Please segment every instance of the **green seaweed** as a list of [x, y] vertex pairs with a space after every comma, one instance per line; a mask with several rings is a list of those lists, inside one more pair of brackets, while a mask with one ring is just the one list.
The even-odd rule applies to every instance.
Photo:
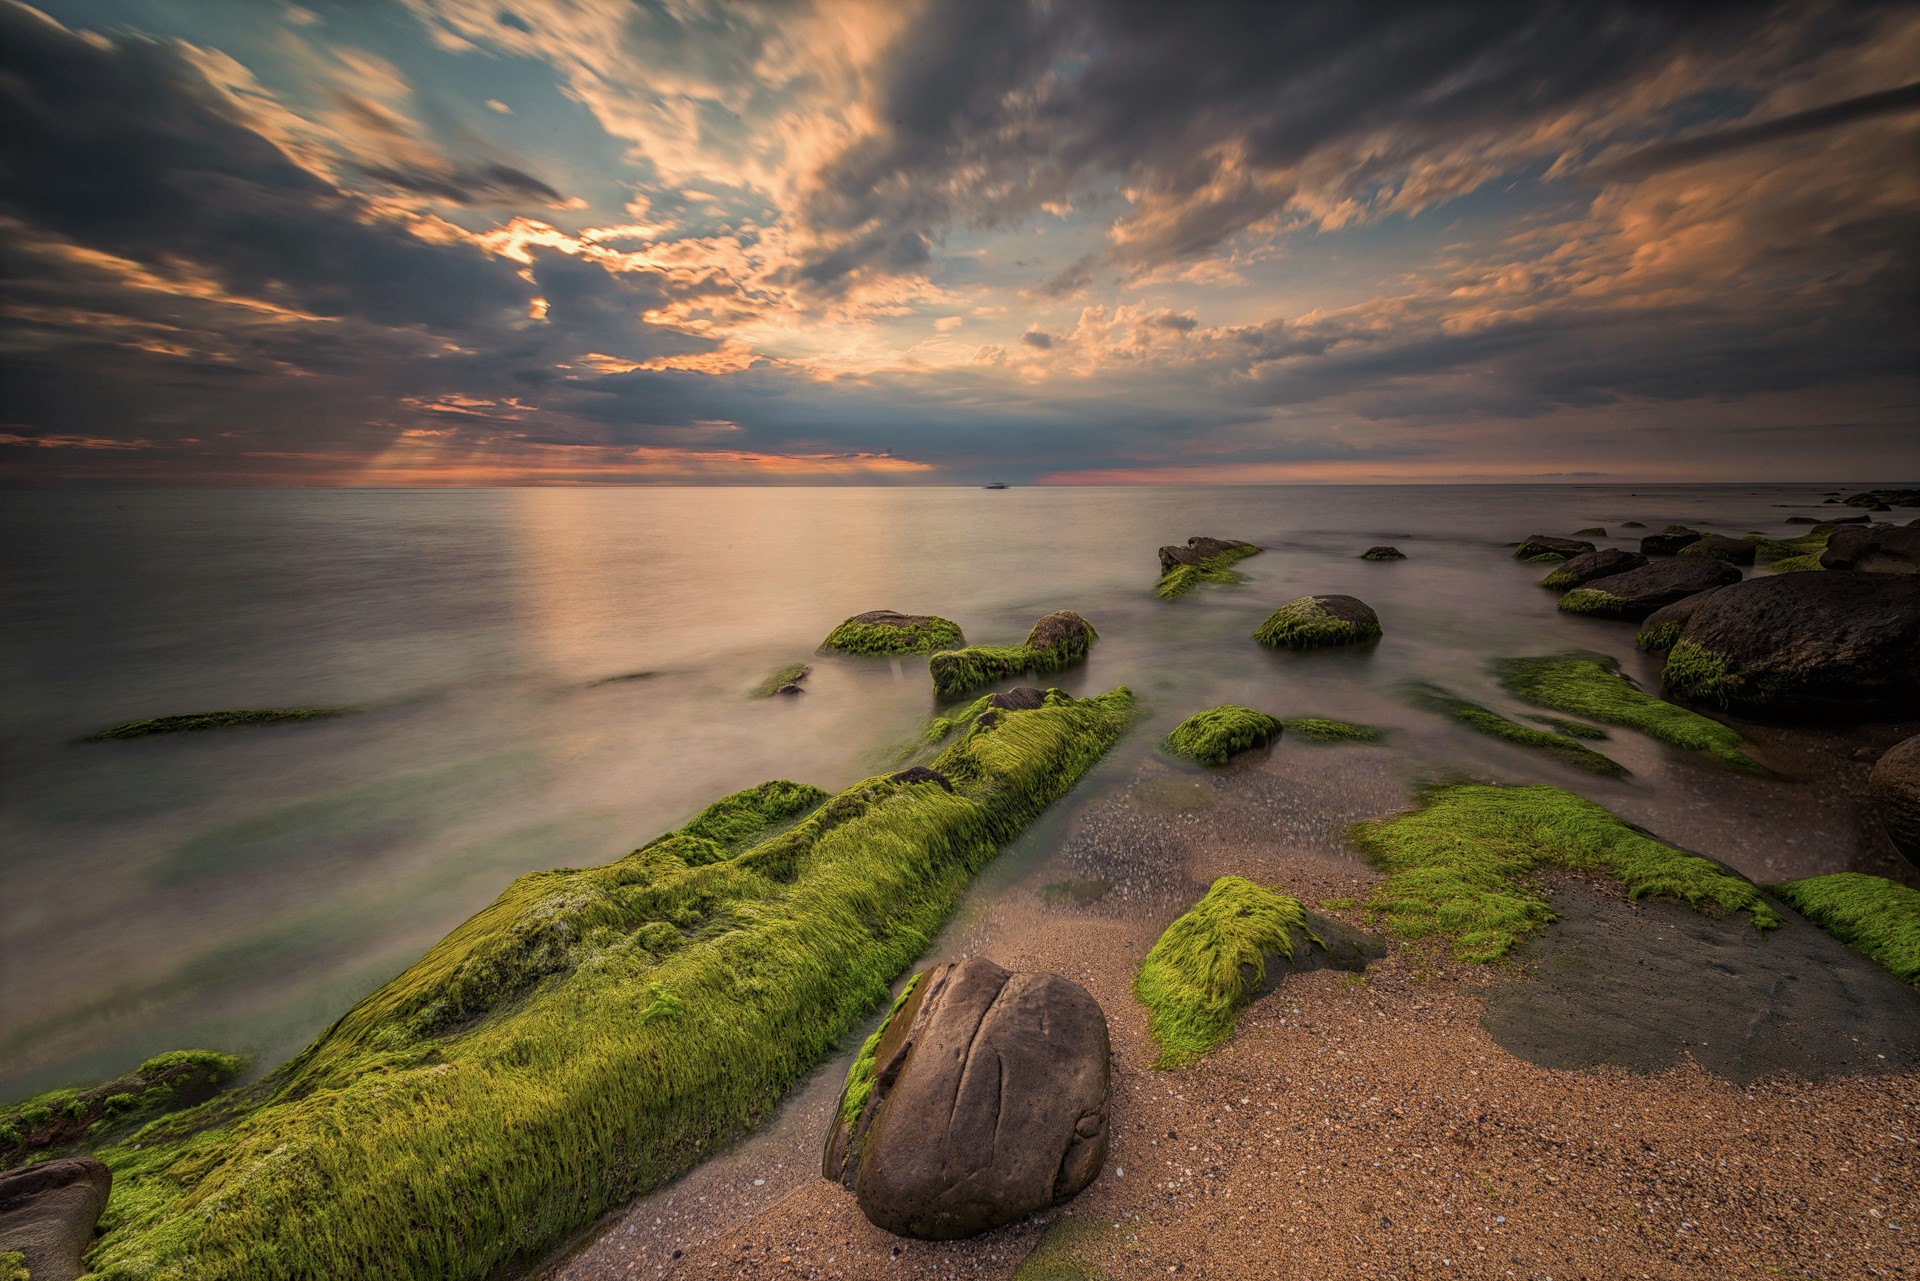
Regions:
[[30, 1275], [25, 1263], [25, 1256], [19, 1251], [0, 1251], [0, 1281], [30, 1281]]
[[991, 705], [992, 694], [981, 696], [959, 710], [946, 715], [937, 715], [930, 719], [921, 739], [921, 746], [933, 746], [943, 741], [957, 729], [970, 724]]
[[1166, 752], [1212, 765], [1224, 765], [1232, 755], [1257, 747], [1264, 747], [1282, 735], [1282, 722], [1271, 715], [1238, 705], [1220, 705], [1195, 714], [1185, 719], [1167, 735], [1162, 744]]
[[1555, 918], [1534, 874], [1548, 866], [1614, 879], [1635, 899], [1650, 894], [1674, 899], [1698, 911], [1747, 912], [1757, 930], [1771, 929], [1785, 923], [1755, 886], [1707, 859], [1681, 851], [1639, 831], [1592, 802], [1556, 787], [1460, 784], [1429, 789], [1415, 811], [1354, 826], [1348, 837], [1387, 876], [1368, 898], [1368, 910], [1401, 937], [1450, 936], [1459, 961], [1495, 962]]
[[916, 974], [906, 983], [873, 1033], [865, 1040], [850, 1067], [841, 1097], [838, 1112], [843, 1121], [850, 1126], [856, 1123], [873, 1089], [876, 1056], [879, 1045], [890, 1023], [906, 1003], [924, 976], [923, 972]]
[[1623, 675], [1611, 656], [1574, 651], [1558, 655], [1498, 660], [1493, 666], [1506, 689], [1516, 697], [1533, 704], [1632, 728], [1673, 746], [1710, 753], [1723, 761], [1748, 769], [1765, 770], [1744, 752], [1750, 744], [1736, 730], [1697, 713], [1644, 693]]
[[1177, 599], [1188, 594], [1205, 582], [1228, 584], [1244, 582], [1245, 576], [1231, 569], [1232, 565], [1261, 551], [1259, 547], [1245, 543], [1236, 545], [1197, 564], [1177, 564], [1163, 574], [1155, 588], [1155, 595], [1162, 599]]
[[172, 1110], [201, 1102], [244, 1069], [248, 1060], [241, 1056], [206, 1050], [181, 1050], [152, 1056], [128, 1074], [89, 1088], [63, 1088], [49, 1091], [0, 1109], [0, 1170], [61, 1151], [85, 1151], [136, 1124]]
[[1370, 643], [1381, 638], [1382, 630], [1378, 624], [1358, 623], [1333, 616], [1312, 597], [1303, 597], [1285, 604], [1269, 616], [1254, 633], [1254, 639], [1264, 645], [1297, 649]]
[[1532, 715], [1527, 719], [1550, 727], [1557, 733], [1574, 738], [1591, 741], [1607, 741], [1611, 736], [1607, 730], [1581, 722], [1552, 716], [1540, 715]]
[[1481, 733], [1549, 754], [1564, 763], [1593, 773], [1617, 777], [1628, 772], [1623, 766], [1564, 735], [1523, 726], [1480, 705], [1461, 698], [1437, 686], [1415, 681], [1406, 686], [1407, 696], [1416, 706], [1445, 715]]
[[1638, 648], [1648, 652], [1671, 649], [1679, 640], [1685, 629], [1685, 622], [1669, 619], [1642, 628], [1636, 635], [1635, 641]]
[[1628, 603], [1621, 598], [1603, 590], [1590, 587], [1578, 587], [1566, 593], [1559, 600], [1558, 609], [1564, 612], [1614, 618], [1625, 617], [1629, 610]]
[[1813, 877], [1777, 885], [1772, 892], [1830, 935], [1853, 946], [1907, 983], [1920, 984], [1920, 891], [1881, 877], [1848, 872]]
[[1169, 1070], [1187, 1065], [1230, 1039], [1238, 1011], [1254, 997], [1265, 982], [1268, 956], [1292, 960], [1296, 930], [1313, 940], [1301, 902], [1235, 876], [1222, 876], [1193, 907], [1167, 927], [1144, 960], [1133, 990], [1149, 1013], [1149, 1030], [1161, 1051], [1154, 1067]]
[[1774, 560], [1768, 566], [1773, 572], [1779, 574], [1820, 571], [1824, 572], [1826, 567], [1822, 563], [1818, 554], [1806, 554]]
[[[1128, 727], [1132, 695], [1126, 689], [1012, 713], [952, 744], [933, 762], [955, 789], [873, 777], [842, 791], [796, 824], [730, 858], [694, 866], [663, 839], [608, 865], [525, 875], [398, 977], [359, 1003], [312, 1045], [224, 1110], [208, 1106], [161, 1120], [103, 1153], [116, 1182], [90, 1262], [101, 1280], [190, 1276], [211, 1281], [281, 1275], [450, 1279], [498, 1276], [526, 1268], [608, 1209], [668, 1180], [748, 1130], [886, 996], [889, 984], [922, 953], [979, 867], [1084, 773]], [[682, 842], [728, 836], [739, 814], [735, 810], [673, 835]], [[465, 1011], [457, 1023], [432, 1013], [452, 1003]]]
[[821, 651], [860, 656], [884, 656], [931, 652], [965, 644], [964, 636], [958, 625], [947, 619], [936, 616], [911, 616], [916, 620], [905, 627], [861, 622], [857, 616], [844, 621], [832, 631], [820, 647]]
[[1721, 656], [1690, 640], [1676, 638], [1672, 644], [1662, 671], [1662, 687], [1684, 697], [1725, 707], [1731, 703], [1732, 694], [1741, 684], [1739, 677], [1727, 665]]
[[1097, 635], [1092, 626], [1074, 614], [1072, 627], [1052, 622], [1059, 615], [1050, 614], [1037, 621], [1024, 644], [1016, 647], [979, 645], [935, 653], [929, 657], [929, 670], [938, 697], [951, 698], [1005, 678], [1031, 674], [1046, 675], [1085, 659]]
[[1329, 744], [1345, 742], [1376, 743], [1385, 739], [1388, 731], [1371, 726], [1318, 717], [1287, 717], [1281, 722], [1286, 732], [1314, 743]]
[[203, 713], [163, 716], [120, 724], [83, 737], [79, 742], [101, 742], [165, 734], [201, 732], [218, 729], [337, 718], [353, 714], [358, 709], [350, 707], [311, 707], [280, 709], [242, 708]]
[[773, 697], [785, 686], [800, 681], [810, 673], [811, 669], [806, 663], [793, 662], [782, 666], [774, 670], [754, 691], [755, 697]]

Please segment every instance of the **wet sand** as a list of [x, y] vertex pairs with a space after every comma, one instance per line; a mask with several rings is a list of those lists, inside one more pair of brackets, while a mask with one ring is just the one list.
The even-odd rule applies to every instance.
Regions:
[[[1053, 1273], [1061, 1277], [1894, 1277], [1920, 1274], [1920, 996], [1799, 921], [1758, 942], [1744, 922], [1710, 921], [1668, 904], [1627, 905], [1611, 887], [1558, 879], [1554, 899], [1568, 916], [1507, 967], [1460, 967], [1436, 943], [1396, 944], [1363, 977], [1327, 970], [1291, 975], [1245, 1010], [1232, 1043], [1182, 1072], [1158, 1073], [1132, 977], [1160, 930], [1218, 875], [1233, 873], [1278, 887], [1364, 927], [1343, 902], [1363, 897], [1377, 878], [1340, 841], [1345, 824], [1404, 806], [1411, 767], [1391, 749], [1289, 745], [1208, 775], [1150, 760], [1126, 782], [1080, 800], [1062, 836], [1035, 870], [939, 942], [934, 959], [980, 953], [1012, 968], [1056, 971], [1086, 985], [1107, 1012], [1114, 1043], [1113, 1146], [1099, 1180], [1068, 1206], [966, 1242], [903, 1241], [868, 1225], [850, 1194], [819, 1177], [818, 1154], [845, 1060], [827, 1066], [754, 1139], [606, 1220], [545, 1278], [1008, 1278], [1043, 1240], [1050, 1256], [1105, 1270]], [[1853, 801], [1851, 748], [1883, 733], [1839, 730], [1804, 758], [1831, 763], [1816, 781], [1822, 808], [1841, 818]], [[1898, 858], [1868, 842], [1862, 865]], [[1657, 995], [1666, 1001], [1663, 1017], [1635, 1015]]]

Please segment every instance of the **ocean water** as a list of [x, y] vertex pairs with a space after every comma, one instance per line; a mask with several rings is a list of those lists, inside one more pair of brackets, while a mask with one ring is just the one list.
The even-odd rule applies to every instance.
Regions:
[[[1586, 647], [1612, 654], [1649, 686], [1656, 669], [1632, 648], [1632, 625], [1565, 617], [1506, 543], [1603, 524], [1631, 546], [1624, 520], [1782, 534], [1837, 484], [1793, 487], [1313, 487], [1238, 489], [617, 489], [25, 492], [0, 503], [0, 681], [0, 1098], [117, 1072], [160, 1050], [203, 1045], [280, 1061], [525, 871], [609, 861], [729, 791], [781, 776], [838, 788], [892, 765], [936, 708], [923, 662], [816, 657], [813, 648], [846, 615], [883, 607], [953, 617], [973, 642], [1015, 643], [1044, 611], [1075, 608], [1102, 634], [1089, 662], [1050, 679], [1074, 694], [1130, 684], [1141, 697], [1142, 722], [1100, 772], [1123, 778], [1181, 716], [1224, 701], [1393, 726], [1409, 779], [1453, 771], [1510, 782], [1554, 781], [1765, 881], [1863, 865], [1861, 807], [1801, 777], [1755, 781], [1622, 730], [1600, 748], [1634, 771], [1627, 780], [1597, 780], [1409, 707], [1397, 687], [1417, 677], [1517, 713], [1486, 671], [1492, 657]], [[1386, 640], [1360, 653], [1273, 654], [1249, 640], [1260, 619], [1290, 597], [1333, 591], [1361, 596], [1381, 614]], [[1249, 581], [1170, 604], [1153, 599], [1157, 546], [1197, 534], [1246, 539], [1268, 549], [1239, 565]], [[76, 739], [129, 719], [234, 706], [359, 707], [342, 719], [97, 744]], [[814, 665], [801, 698], [755, 699], [751, 691], [775, 666], [798, 659]], [[1355, 559], [1372, 543], [1397, 544], [1411, 559], [1379, 565]]]

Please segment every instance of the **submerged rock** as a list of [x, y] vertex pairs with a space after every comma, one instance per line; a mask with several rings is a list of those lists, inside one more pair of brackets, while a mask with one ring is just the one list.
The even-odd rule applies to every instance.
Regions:
[[[1091, 1183], [1105, 1159], [1109, 1124], [1109, 1038], [1104, 1014], [1086, 989], [1057, 975], [1011, 972], [981, 957], [935, 967], [920, 978], [849, 1075], [849, 1094], [828, 1135], [822, 1173], [852, 1189], [870, 1222], [899, 1235], [938, 1240], [967, 1237], [1065, 1202]], [[852, 1120], [843, 1111], [857, 1083], [868, 1092]]]
[[1640, 541], [1640, 552], [1647, 556], [1677, 556], [1682, 549], [1700, 540], [1704, 535], [1692, 530], [1670, 530], [1662, 533], [1643, 536]]
[[1726, 587], [1702, 599], [1665, 638], [1671, 647], [1661, 680], [1675, 697], [1740, 711], [1792, 719], [1857, 721], [1896, 719], [1920, 713], [1920, 576], [1839, 571], [1762, 577]]
[[1521, 542], [1513, 553], [1515, 558], [1526, 561], [1564, 560], [1594, 550], [1594, 544], [1587, 540], [1562, 538], [1536, 534]]
[[1880, 573], [1920, 573], [1920, 525], [1875, 524], [1864, 527], [1851, 527], [1834, 530], [1818, 560], [1824, 568], [1832, 570], [1856, 570]]
[[1881, 757], [1870, 773], [1868, 785], [1869, 793], [1882, 822], [1897, 847], [1911, 860], [1920, 863], [1920, 735], [1903, 740]]
[[1706, 534], [1682, 547], [1678, 554], [1683, 557], [1699, 557], [1716, 559], [1743, 565], [1753, 565], [1757, 549], [1756, 544], [1748, 540], [1716, 534]]
[[935, 616], [905, 614], [890, 610], [874, 610], [851, 617], [834, 629], [820, 647], [822, 651], [859, 655], [884, 655], [931, 652], [966, 644], [961, 629], [952, 621]]
[[1254, 639], [1265, 645], [1292, 648], [1312, 648], [1370, 643], [1381, 638], [1382, 630], [1377, 614], [1363, 602], [1351, 596], [1334, 594], [1302, 597], [1289, 602], [1273, 613], [1254, 633]]
[[1644, 556], [1617, 548], [1607, 548], [1581, 554], [1563, 563], [1540, 581], [1540, 586], [1557, 590], [1566, 590], [1583, 585], [1591, 580], [1645, 566], [1648, 562]]
[[105, 1164], [93, 1158], [81, 1157], [44, 1162], [0, 1174], [0, 1253], [18, 1252], [32, 1281], [74, 1281], [85, 1273], [82, 1257], [92, 1242], [95, 1225], [108, 1200], [113, 1175]]
[[1205, 536], [1196, 536], [1188, 539], [1186, 546], [1171, 545], [1158, 548], [1158, 555], [1162, 573], [1168, 573], [1180, 565], [1208, 568], [1214, 561], [1224, 558], [1229, 562], [1255, 554], [1261, 550], [1258, 546], [1243, 541], [1221, 539]]
[[1375, 546], [1369, 548], [1360, 555], [1360, 559], [1372, 561], [1393, 561], [1407, 559], [1406, 555], [1393, 546]]
[[1671, 604], [1694, 594], [1741, 581], [1741, 570], [1728, 562], [1706, 558], [1657, 562], [1620, 573], [1597, 578], [1563, 596], [1558, 607], [1567, 612], [1638, 621]]

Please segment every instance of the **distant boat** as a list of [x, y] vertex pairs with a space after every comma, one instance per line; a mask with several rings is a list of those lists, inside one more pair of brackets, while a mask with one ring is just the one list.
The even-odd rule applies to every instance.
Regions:
[[1007, 482], [994, 481], [984, 484], [983, 489], [994, 490], [1003, 490], [1008, 488]]

